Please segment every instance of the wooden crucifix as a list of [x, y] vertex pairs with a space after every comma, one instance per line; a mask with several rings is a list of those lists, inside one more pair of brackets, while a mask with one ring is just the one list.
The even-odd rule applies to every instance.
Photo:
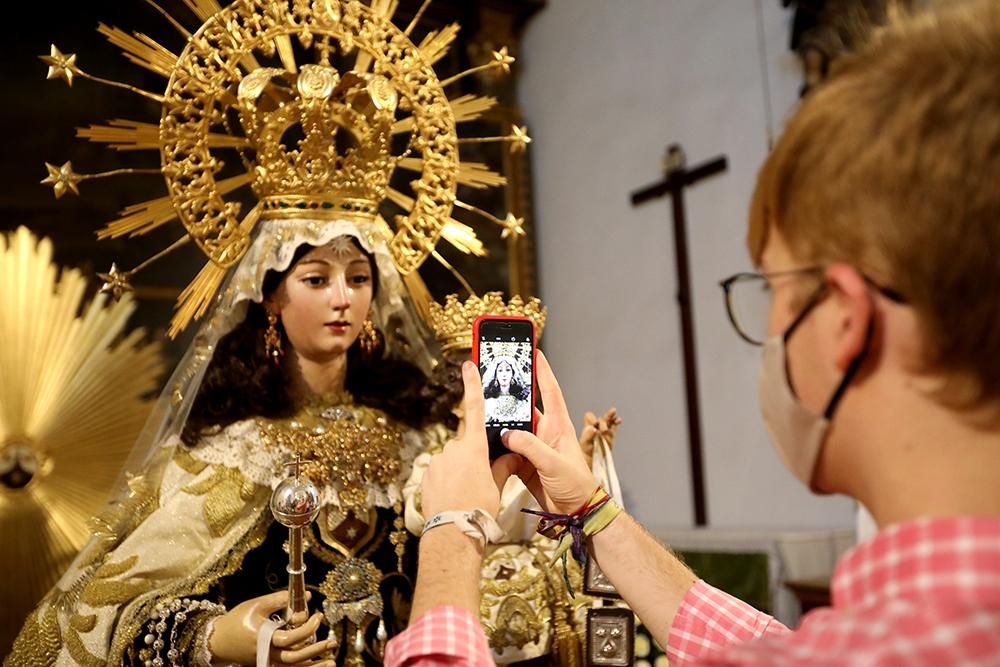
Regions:
[[666, 195], [671, 196], [677, 280], [677, 300], [680, 312], [683, 351], [689, 444], [689, 454], [695, 525], [704, 527], [708, 522], [704, 478], [702, 437], [698, 389], [693, 314], [690, 286], [690, 278], [684, 197], [685, 188], [727, 169], [727, 157], [721, 156], [690, 169], [687, 168], [685, 156], [680, 144], [672, 144], [668, 147], [664, 163], [664, 179], [632, 193], [631, 202], [634, 207]]

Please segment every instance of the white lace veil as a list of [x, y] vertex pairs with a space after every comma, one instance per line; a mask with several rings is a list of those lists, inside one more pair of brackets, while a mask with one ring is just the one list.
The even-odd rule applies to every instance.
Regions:
[[223, 284], [208, 314], [157, 400], [111, 495], [112, 502], [127, 495], [134, 480], [141, 477], [147, 484], [158, 485], [166, 450], [164, 446], [179, 438], [219, 339], [232, 330], [245, 318], [249, 301], [261, 303], [263, 298], [262, 288], [267, 271], [283, 272], [290, 267], [297, 249], [303, 245], [322, 246], [341, 236], [351, 236], [375, 259], [379, 287], [374, 302], [372, 320], [385, 337], [385, 355], [403, 358], [426, 372], [433, 366], [432, 338], [426, 326], [417, 314], [391, 256], [386, 241], [387, 224], [380, 220], [369, 223], [346, 220], [316, 220], [303, 218], [292, 220], [269, 220], [261, 222], [250, 248]]

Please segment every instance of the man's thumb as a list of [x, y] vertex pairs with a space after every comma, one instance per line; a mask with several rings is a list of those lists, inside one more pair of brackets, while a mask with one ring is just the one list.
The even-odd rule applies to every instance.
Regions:
[[508, 430], [502, 437], [504, 443], [508, 449], [524, 457], [540, 472], [550, 471], [558, 463], [558, 453], [530, 432], [518, 430]]

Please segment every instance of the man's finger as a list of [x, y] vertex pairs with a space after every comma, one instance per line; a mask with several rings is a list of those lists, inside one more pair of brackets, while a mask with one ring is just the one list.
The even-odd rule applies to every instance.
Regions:
[[545, 409], [545, 414], [550, 417], [555, 417], [563, 424], [572, 424], [565, 401], [557, 380], [544, 354], [539, 350], [536, 355], [536, 371], [541, 395]]
[[532, 495], [543, 509], [548, 509], [544, 488], [534, 466], [527, 459], [523, 459], [521, 466], [517, 470], [516, 474], [521, 480]]
[[553, 470], [558, 465], [559, 455], [554, 449], [532, 434], [525, 431], [511, 430], [504, 434], [503, 441], [509, 450], [522, 456], [526, 459], [538, 470], [544, 472]]
[[505, 486], [509, 478], [516, 474], [522, 463], [523, 459], [518, 454], [506, 454], [496, 459], [491, 465], [491, 471], [498, 490], [502, 495]]
[[485, 428], [484, 405], [484, 398], [481, 380], [477, 367], [472, 361], [466, 361], [462, 367], [462, 372], [464, 387], [463, 405], [465, 416], [464, 420], [467, 429], [481, 430]]

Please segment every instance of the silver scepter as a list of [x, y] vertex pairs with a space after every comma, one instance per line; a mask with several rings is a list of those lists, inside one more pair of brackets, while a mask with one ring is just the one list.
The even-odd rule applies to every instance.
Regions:
[[306, 618], [308, 610], [306, 599], [304, 552], [303, 545], [303, 530], [314, 521], [320, 510], [319, 492], [314, 483], [306, 477], [300, 477], [300, 469], [303, 461], [297, 454], [295, 459], [287, 464], [291, 469], [291, 476], [280, 482], [273, 492], [270, 503], [270, 508], [275, 519], [289, 529], [289, 563], [286, 569], [289, 575], [288, 591], [289, 593], [285, 619], [289, 627], [294, 627], [293, 620], [298, 614], [300, 618]]

